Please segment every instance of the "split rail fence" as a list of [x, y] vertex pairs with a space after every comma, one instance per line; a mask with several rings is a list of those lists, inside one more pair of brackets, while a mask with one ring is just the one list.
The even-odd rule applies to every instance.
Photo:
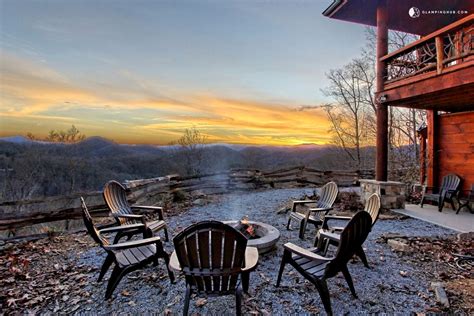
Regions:
[[[340, 186], [351, 186], [356, 185], [359, 179], [374, 179], [374, 170], [350, 171], [323, 171], [306, 167], [296, 167], [267, 172], [247, 169], [234, 169], [224, 172], [194, 176], [170, 175], [156, 178], [125, 181], [124, 184], [128, 191], [129, 201], [140, 204], [147, 204], [151, 201], [158, 201], [180, 191], [186, 194], [201, 194], [208, 195], [242, 191], [248, 191], [264, 189], [319, 186], [329, 181], [335, 181]], [[63, 220], [79, 219], [81, 215], [79, 197], [83, 195], [94, 216], [107, 216], [108, 212], [101, 191], [91, 192], [79, 193], [65, 196], [49, 197], [43, 199], [0, 202], [0, 232], [13, 232], [17, 229], [37, 224], [53, 222]]]

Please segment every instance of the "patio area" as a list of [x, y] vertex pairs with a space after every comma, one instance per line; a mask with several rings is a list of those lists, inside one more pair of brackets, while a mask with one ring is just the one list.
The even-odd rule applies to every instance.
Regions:
[[[184, 277], [177, 275], [177, 282], [171, 285], [162, 260], [157, 267], [150, 266], [145, 269], [127, 275], [118, 286], [110, 300], [103, 301], [109, 272], [101, 283], [96, 282], [105, 252], [97, 246], [86, 233], [59, 236], [52, 240], [45, 239], [30, 243], [19, 244], [7, 249], [5, 258], [15, 258], [18, 270], [14, 276], [0, 280], [0, 286], [8, 291], [4, 294], [17, 299], [8, 299], [8, 312], [17, 311], [83, 313], [93, 312], [99, 314], [122, 313], [155, 313], [177, 315], [182, 314], [185, 289]], [[450, 252], [460, 252], [466, 245], [457, 243], [455, 231], [415, 219], [389, 214], [377, 222], [364, 245], [371, 269], [366, 269], [360, 261], [348, 264], [359, 299], [353, 299], [342, 274], [328, 281], [334, 315], [347, 314], [433, 312], [445, 311], [467, 313], [473, 310], [472, 297], [464, 295], [454, 288], [447, 287], [451, 309], [439, 305], [430, 287], [432, 281], [461, 282], [463, 287], [473, 286], [470, 278], [459, 271], [450, 261]], [[250, 295], [245, 295], [242, 304], [242, 313], [251, 315], [288, 314], [315, 314], [325, 311], [315, 287], [288, 265], [285, 269], [281, 286], [275, 287], [276, 278], [283, 251], [283, 244], [290, 241], [307, 248], [312, 246], [315, 231], [308, 229], [305, 240], [298, 239], [298, 229], [285, 230], [288, 214], [277, 212], [290, 201], [312, 193], [312, 189], [280, 189], [246, 193], [237, 193], [222, 195], [217, 199], [166, 218], [173, 236], [189, 225], [202, 219], [233, 220], [248, 215], [251, 220], [269, 223], [280, 231], [281, 236], [276, 249], [260, 256], [258, 268], [250, 274]], [[189, 314], [235, 314], [235, 300], [233, 296], [212, 298], [192, 298]], [[391, 236], [399, 236], [409, 243], [409, 251], [395, 251], [386, 241]], [[165, 243], [166, 250], [171, 253], [173, 249], [172, 243]], [[25, 259], [38, 264], [19, 265]], [[0, 267], [5, 267], [5, 262], [0, 262]]]
[[442, 212], [438, 212], [437, 206], [425, 204], [422, 209], [419, 204], [406, 204], [405, 209], [392, 210], [393, 211], [413, 218], [418, 219], [443, 227], [459, 232], [474, 232], [474, 214], [471, 214], [467, 208], [463, 208], [457, 215], [455, 210], [445, 207]]

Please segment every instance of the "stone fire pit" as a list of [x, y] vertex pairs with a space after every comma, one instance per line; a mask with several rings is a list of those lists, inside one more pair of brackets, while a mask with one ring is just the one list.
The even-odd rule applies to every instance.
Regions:
[[[265, 223], [254, 221], [248, 221], [248, 224], [254, 226], [256, 238], [249, 239], [247, 245], [253, 247], [257, 247], [259, 254], [267, 253], [272, 250], [275, 246], [280, 237], [280, 233], [279, 230], [272, 226]], [[223, 223], [230, 225], [234, 227], [238, 225], [239, 221], [226, 221]]]

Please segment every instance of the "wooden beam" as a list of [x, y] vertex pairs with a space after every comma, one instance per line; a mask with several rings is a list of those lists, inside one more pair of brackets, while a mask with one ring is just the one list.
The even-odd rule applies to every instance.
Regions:
[[[381, 99], [376, 97], [377, 115], [376, 162], [376, 180], [381, 181], [387, 181], [388, 175], [388, 112], [387, 105], [379, 101]], [[384, 80], [386, 72], [386, 67], [382, 57], [388, 53], [388, 12], [386, 4], [386, 0], [381, 0], [377, 8], [377, 32], [376, 55], [376, 93], [384, 90]]]
[[453, 112], [456, 108], [467, 109], [472, 108], [473, 103], [472, 98], [474, 82], [474, 60], [442, 69], [442, 75], [436, 75], [436, 71], [431, 74], [423, 74], [423, 79], [414, 81], [409, 79], [403, 84], [399, 83], [397, 86], [389, 85], [385, 86], [386, 90], [377, 95], [384, 94], [391, 105], [398, 106], [404, 106], [418, 108], [430, 108], [434, 109], [442, 106], [447, 108], [445, 110], [450, 111], [449, 106], [454, 106]]

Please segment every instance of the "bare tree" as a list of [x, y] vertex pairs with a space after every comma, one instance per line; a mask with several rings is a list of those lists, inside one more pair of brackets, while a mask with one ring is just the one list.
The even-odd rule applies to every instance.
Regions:
[[191, 175], [198, 175], [202, 172], [202, 168], [204, 155], [204, 146], [207, 141], [207, 137], [194, 127], [185, 130], [183, 135], [178, 139], [177, 143], [180, 147], [179, 152], [184, 161], [184, 165], [186, 174]]
[[[364, 146], [371, 145], [373, 141], [375, 133], [374, 114], [375, 110], [375, 106], [373, 98], [374, 74], [371, 70], [370, 64], [363, 58], [353, 60], [342, 68], [330, 70], [327, 74], [330, 84], [323, 92], [334, 99], [337, 103], [323, 106], [332, 125], [332, 131], [335, 133], [334, 142], [344, 150], [352, 160], [356, 162], [358, 168], [362, 167], [363, 159], [361, 149]], [[355, 154], [352, 153], [354, 148]]]
[[86, 136], [79, 131], [73, 124], [72, 127], [66, 131], [62, 130], [50, 130], [50, 131], [48, 135], [45, 139], [47, 141], [53, 142], [72, 143], [80, 142], [86, 138]]
[[[79, 131], [73, 124], [67, 131], [61, 130], [50, 130], [47, 137], [42, 140], [52, 142], [65, 143], [76, 143], [83, 140], [87, 137]], [[79, 173], [83, 168], [84, 163], [79, 160], [72, 157], [66, 157], [68, 158], [63, 158], [68, 165], [68, 170], [70, 171], [69, 186], [69, 192], [74, 192], [76, 189], [76, 178]], [[31, 140], [41, 140], [32, 133], [28, 132], [26, 137]], [[29, 183], [27, 180], [25, 183]]]
[[[367, 43], [360, 56], [341, 68], [330, 71], [327, 75], [330, 84], [323, 92], [334, 99], [336, 103], [323, 106], [332, 125], [332, 131], [334, 135], [334, 142], [343, 149], [352, 160], [356, 162], [359, 168], [365, 165], [366, 159], [363, 155], [362, 146], [375, 145], [376, 125], [376, 107], [374, 98], [375, 86], [375, 42], [376, 36], [373, 28], [368, 28], [366, 33]], [[389, 139], [391, 163], [398, 165], [405, 165], [407, 161], [417, 164], [419, 154], [416, 131], [424, 119], [424, 111], [419, 110], [389, 107]], [[419, 37], [409, 34], [391, 31], [389, 35], [389, 50], [393, 51], [400, 48], [417, 39]], [[400, 150], [401, 146], [412, 145], [412, 152]]]

